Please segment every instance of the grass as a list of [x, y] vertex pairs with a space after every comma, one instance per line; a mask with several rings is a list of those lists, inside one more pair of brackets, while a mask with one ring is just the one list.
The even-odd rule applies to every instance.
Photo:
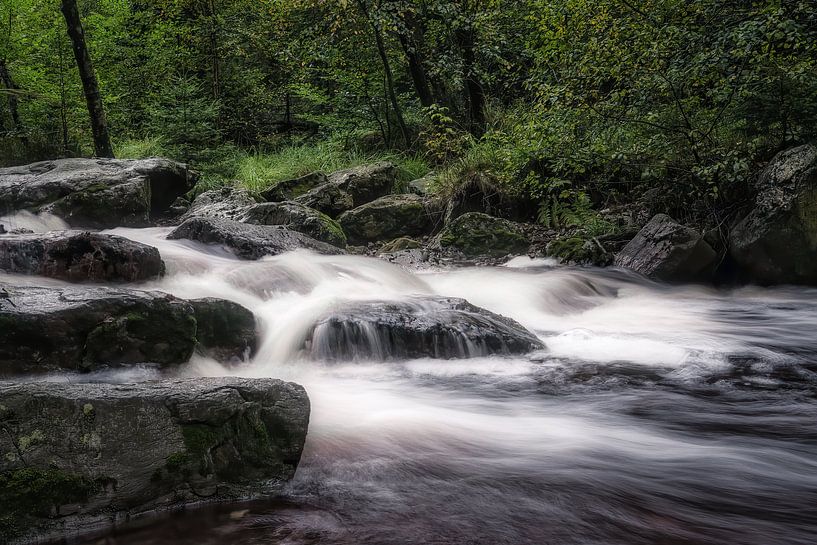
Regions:
[[[319, 171], [330, 173], [335, 171], [380, 161], [393, 161], [398, 167], [397, 183], [401, 185], [422, 177], [429, 172], [429, 166], [422, 157], [405, 155], [398, 152], [363, 152], [345, 149], [342, 143], [329, 139], [310, 144], [288, 146], [272, 151], [250, 151], [231, 146], [223, 146], [203, 153], [200, 161], [191, 161], [191, 165], [203, 174], [197, 192], [235, 182], [253, 192], [257, 193], [279, 182]], [[122, 158], [142, 158], [154, 156], [174, 157], [173, 151], [166, 148], [160, 138], [152, 137], [125, 141], [116, 146], [116, 156]]]

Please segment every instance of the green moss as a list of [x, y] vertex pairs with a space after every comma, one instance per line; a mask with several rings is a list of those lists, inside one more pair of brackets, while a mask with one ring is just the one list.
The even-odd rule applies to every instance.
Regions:
[[190, 455], [186, 452], [177, 452], [172, 454], [166, 458], [165, 468], [170, 472], [181, 472], [186, 465], [191, 461]]
[[522, 232], [515, 228], [512, 222], [479, 213], [467, 213], [457, 218], [449, 224], [441, 234], [438, 241], [443, 248], [454, 248], [469, 257], [489, 256], [496, 257], [528, 251], [529, 242]]
[[42, 431], [38, 429], [34, 429], [30, 434], [22, 436], [18, 438], [17, 445], [20, 451], [23, 452], [27, 451], [29, 448], [43, 441], [44, 435]]
[[201, 424], [189, 424], [182, 426], [182, 433], [186, 449], [190, 453], [195, 456], [201, 456], [206, 454], [214, 447], [218, 445], [222, 438], [222, 430]]
[[86, 417], [91, 418], [95, 416], [95, 410], [93, 405], [89, 403], [87, 403], [83, 405], [83, 413]]
[[19, 536], [37, 526], [38, 520], [49, 517], [54, 509], [62, 505], [87, 502], [90, 495], [98, 489], [97, 483], [82, 476], [56, 469], [25, 468], [15, 471], [0, 473], [0, 535], [11, 537]]

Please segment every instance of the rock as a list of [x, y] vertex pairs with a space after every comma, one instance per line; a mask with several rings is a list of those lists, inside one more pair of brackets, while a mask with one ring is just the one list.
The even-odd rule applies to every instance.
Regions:
[[247, 209], [257, 204], [255, 200], [246, 190], [233, 187], [224, 187], [218, 189], [207, 191], [197, 196], [185, 214], [181, 218], [181, 222], [194, 217], [209, 217], [237, 219], [245, 213]]
[[4, 542], [30, 540], [57, 541], [110, 527], [114, 522], [156, 511], [175, 509], [194, 503], [235, 500], [279, 493], [284, 483], [293, 477], [301, 456], [309, 421], [309, 400], [302, 386], [271, 379], [202, 378], [141, 384], [0, 383], [0, 494], [0, 532]]
[[403, 302], [377, 301], [350, 302], [332, 310], [319, 320], [309, 335], [305, 344], [305, 352], [314, 359], [334, 361], [359, 360], [384, 360], [426, 358], [445, 359], [528, 353], [545, 347], [536, 337], [517, 322], [472, 305], [463, 299], [436, 297], [426, 297]]
[[401, 237], [388, 242], [381, 247], [378, 252], [380, 254], [386, 254], [408, 250], [421, 249], [423, 244], [415, 240], [407, 237]]
[[334, 218], [346, 211], [367, 203], [392, 192], [396, 179], [396, 168], [394, 164], [386, 162], [362, 166], [336, 172], [330, 175], [326, 183], [316, 187], [294, 200], [299, 203], [322, 212]]
[[741, 279], [766, 284], [777, 284], [784, 283], [817, 285], [817, 146], [810, 144], [780, 152], [760, 174], [756, 182], [757, 196], [754, 209], [732, 229], [729, 239], [730, 254]]
[[[120, 288], [96, 287], [59, 287], [53, 288], [4, 285], [5, 295], [0, 301], [0, 374], [7, 376], [17, 373], [39, 373], [60, 370], [86, 371], [108, 366], [118, 366], [144, 363], [162, 365], [182, 364], [188, 361], [197, 344], [207, 351], [210, 342], [216, 342], [215, 354], [242, 354], [248, 345], [246, 320], [215, 336], [210, 330], [217, 324], [212, 315], [225, 309], [212, 303], [216, 307], [208, 311], [202, 302], [192, 303], [162, 293]], [[197, 316], [203, 319], [202, 337], [198, 336]], [[235, 318], [237, 314], [230, 303], [225, 303]]]
[[315, 239], [345, 249], [347, 242], [346, 235], [338, 222], [323, 213], [295, 202], [269, 202], [255, 205], [246, 210], [238, 219], [246, 223], [261, 225], [282, 225], [291, 230], [305, 234]]
[[257, 340], [257, 330], [255, 318], [252, 312], [240, 305], [231, 301], [214, 298], [205, 298], [189, 301], [193, 307], [197, 325], [196, 338], [199, 345], [204, 353], [220, 361], [243, 361], [253, 354], [256, 348]]
[[90, 159], [66, 159], [40, 162], [23, 166], [0, 169], [0, 210], [24, 210], [51, 213], [65, 220], [72, 226], [99, 228], [109, 228], [119, 226], [146, 226], [169, 215], [169, 209], [175, 200], [193, 187], [198, 177], [183, 164], [160, 158], [138, 160]]
[[294, 202], [298, 203], [317, 210], [333, 218], [346, 211], [355, 207], [352, 195], [334, 183], [326, 183], [311, 190], [305, 194], [295, 199]]
[[501, 257], [514, 254], [523, 254], [528, 250], [530, 243], [521, 227], [510, 221], [475, 212], [471, 212], [459, 216], [446, 226], [436, 239], [439, 246], [445, 249], [452, 249], [460, 252], [469, 258], [484, 257]]
[[315, 187], [319, 186], [328, 182], [328, 177], [322, 172], [314, 172], [300, 177], [279, 182], [262, 192], [261, 195], [266, 201], [275, 202], [288, 201], [303, 195]]
[[5, 226], [2, 224], [0, 224], [0, 234], [5, 234], [6, 232]]
[[537, 208], [531, 200], [508, 194], [490, 174], [478, 172], [473, 174], [461, 183], [448, 200], [445, 213], [445, 224], [449, 223], [461, 215], [473, 212], [483, 213], [491, 216], [518, 221], [529, 221], [535, 217]]
[[346, 212], [339, 216], [338, 221], [345, 232], [350, 243], [357, 244], [393, 239], [402, 236], [418, 236], [429, 234], [441, 219], [441, 215], [429, 201], [415, 194], [402, 194], [385, 196]]
[[75, 282], [91, 281], [96, 282], [135, 282], [156, 278], [164, 274], [164, 264], [156, 248], [118, 236], [77, 231], [60, 231], [43, 234], [11, 234], [0, 237], [0, 270], [10, 273], [38, 275]]
[[630, 269], [655, 280], [680, 282], [689, 281], [706, 281], [711, 280], [718, 263], [718, 255], [704, 239], [702, 234], [688, 227], [679, 224], [664, 214], [658, 214], [631, 240], [615, 258], [614, 262], [616, 266]]
[[258, 259], [265, 256], [278, 254], [298, 249], [308, 249], [323, 254], [335, 255], [343, 253], [339, 248], [312, 238], [299, 232], [290, 230], [282, 226], [253, 225], [223, 218], [195, 217], [187, 220], [168, 235], [167, 239], [189, 239], [208, 244], [221, 244], [231, 249], [237, 256], [247, 259]]
[[412, 181], [407, 184], [407, 188], [409, 192], [422, 196], [427, 196], [431, 194], [430, 187], [436, 178], [436, 174], [434, 172], [430, 172], [423, 177]]

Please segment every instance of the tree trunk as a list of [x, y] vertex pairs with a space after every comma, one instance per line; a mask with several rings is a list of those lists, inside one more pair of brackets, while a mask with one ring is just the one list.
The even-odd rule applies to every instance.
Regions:
[[420, 102], [423, 107], [430, 107], [434, 102], [434, 100], [427, 76], [420, 49], [422, 40], [417, 38], [420, 32], [415, 21], [411, 15], [407, 15], [404, 19], [405, 26], [408, 31], [409, 35], [407, 35], [402, 32], [398, 32], [398, 37], [402, 48], [405, 54], [410, 74], [416, 90]]
[[86, 45], [84, 33], [77, 6], [76, 0], [62, 0], [61, 9], [67, 24], [68, 34], [71, 40], [73, 49], [83, 86], [90, 118], [96, 157], [114, 157], [113, 151], [108, 131], [103, 103], [91, 58]]
[[388, 93], [391, 104], [394, 111], [396, 120], [402, 134], [406, 147], [411, 146], [411, 141], [408, 130], [403, 117], [402, 111], [399, 105], [394, 87], [393, 75], [383, 40], [382, 36], [379, 31], [376, 24], [372, 23], [373, 31], [375, 35], [376, 46], [383, 65]]
[[475, 42], [475, 31], [471, 26], [456, 30], [455, 35], [457, 43], [460, 48], [463, 62], [463, 76], [465, 87], [465, 100], [471, 134], [479, 136], [484, 133], [486, 124], [485, 113], [485, 96], [483, 88], [476, 73]]
[[0, 59], [0, 81], [8, 92], [7, 96], [7, 100], [10, 116], [12, 121], [13, 129], [20, 139], [23, 144], [27, 146], [28, 140], [19, 115], [18, 106], [18, 101], [16, 93], [18, 89], [11, 76], [6, 63], [6, 59]]

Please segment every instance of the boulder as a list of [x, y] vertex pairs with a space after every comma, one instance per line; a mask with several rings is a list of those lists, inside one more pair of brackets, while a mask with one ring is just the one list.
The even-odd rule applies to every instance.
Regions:
[[754, 209], [732, 229], [729, 239], [730, 255], [741, 279], [765, 284], [789, 283], [817, 285], [817, 146], [809, 144], [784, 151], [777, 155], [760, 174], [755, 183], [755, 188], [758, 192]]
[[492, 216], [515, 221], [529, 221], [535, 217], [537, 208], [531, 199], [518, 195], [512, 195], [490, 174], [482, 172], [476, 172], [463, 180], [447, 200], [445, 215], [445, 222], [449, 223], [461, 215], [471, 212], [479, 212]]
[[197, 196], [186, 212], [181, 216], [181, 221], [194, 217], [211, 217], [237, 219], [249, 208], [257, 204], [255, 200], [245, 189], [233, 187], [225, 187], [208, 191]]
[[169, 210], [177, 198], [191, 189], [196, 181], [196, 175], [187, 169], [187, 165], [160, 158], [138, 160], [90, 159], [62, 159], [0, 169], [0, 210], [24, 210], [51, 213], [65, 220], [72, 227], [110, 228], [118, 226], [140, 227], [149, 225], [172, 214]]
[[219, 361], [240, 361], [245, 360], [254, 353], [258, 339], [256, 322], [253, 313], [244, 307], [234, 302], [215, 298], [204, 298], [189, 301], [193, 308], [197, 326], [196, 331], [196, 339], [201, 351]]
[[[53, 288], [3, 285], [0, 300], [0, 374], [7, 376], [17, 373], [39, 373], [60, 370], [86, 371], [108, 366], [118, 366], [146, 363], [160, 365], [182, 364], [188, 361], [197, 345], [206, 351], [213, 341], [216, 355], [227, 353], [241, 355], [255, 342], [248, 340], [247, 326], [236, 324], [216, 336], [210, 331], [219, 326], [213, 315], [224, 310], [226, 304], [236, 316], [232, 304], [206, 301], [194, 304], [163, 293], [120, 288], [96, 287], [59, 287]], [[198, 329], [198, 316], [203, 322], [201, 338]], [[241, 313], [242, 324], [248, 324], [246, 315]], [[208, 304], [216, 307], [209, 311], [204, 308]]]
[[42, 234], [11, 234], [0, 236], [0, 270], [10, 273], [37, 275], [75, 282], [135, 282], [156, 278], [164, 274], [164, 264], [156, 248], [118, 236], [78, 231], [61, 231]]
[[679, 224], [664, 214], [658, 214], [652, 218], [626, 246], [616, 256], [614, 262], [616, 266], [630, 269], [655, 280], [673, 282], [696, 281], [711, 281], [718, 264], [718, 255], [706, 241], [701, 233], [691, 228]]
[[238, 256], [245, 259], [258, 259], [265, 256], [274, 255], [298, 249], [308, 249], [319, 253], [333, 255], [344, 253], [339, 248], [312, 238], [299, 232], [290, 230], [283, 226], [253, 225], [223, 218], [196, 217], [186, 220], [166, 237], [173, 240], [188, 239], [208, 244], [218, 244], [228, 247]]
[[448, 359], [525, 353], [544, 348], [543, 344], [531, 333], [517, 322], [473, 305], [462, 299], [437, 297], [424, 297], [402, 302], [380, 301], [350, 302], [333, 309], [320, 319], [308, 335], [304, 347], [306, 353], [314, 359], [331, 361], [364, 360], [392, 360], [422, 358]]
[[396, 179], [396, 168], [394, 164], [386, 162], [357, 167], [336, 172], [328, 176], [327, 182], [312, 189], [294, 200], [299, 203], [318, 210], [334, 218], [346, 211], [372, 201], [393, 191]]
[[530, 242], [520, 226], [508, 220], [497, 218], [476, 212], [469, 212], [458, 217], [449, 223], [437, 237], [437, 242], [441, 248], [458, 251], [470, 258], [487, 257], [500, 257], [527, 252]]
[[255, 205], [247, 209], [238, 219], [246, 223], [261, 225], [282, 225], [291, 230], [305, 234], [315, 239], [345, 249], [347, 242], [346, 235], [338, 222], [323, 213], [295, 202], [269, 202]]
[[314, 172], [300, 177], [279, 182], [261, 192], [261, 196], [267, 201], [274, 202], [288, 201], [303, 195], [313, 188], [324, 184], [328, 182], [328, 177], [322, 172]]
[[384, 196], [340, 215], [338, 221], [352, 244], [361, 244], [392, 239], [402, 236], [419, 236], [430, 234], [441, 219], [441, 214], [429, 201], [415, 194], [401, 194]]
[[436, 173], [430, 172], [421, 178], [413, 180], [407, 184], [407, 190], [412, 193], [422, 196], [429, 196], [432, 192], [432, 185], [436, 179]]
[[278, 493], [285, 482], [292, 478], [299, 463], [307, 431], [310, 407], [307, 395], [301, 386], [272, 379], [203, 378], [140, 384], [0, 383], [0, 524], [2, 542], [57, 541], [110, 527], [116, 522], [157, 511], [178, 509], [190, 504], [243, 499]]
[[384, 244], [378, 251], [379, 254], [387, 254], [409, 250], [413, 250], [422, 248], [422, 244], [416, 240], [406, 237], [400, 237]]

